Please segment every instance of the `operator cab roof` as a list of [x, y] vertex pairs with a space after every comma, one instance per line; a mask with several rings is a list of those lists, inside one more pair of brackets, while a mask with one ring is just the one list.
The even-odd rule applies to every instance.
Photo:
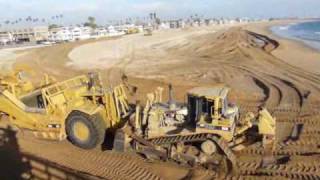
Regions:
[[196, 96], [214, 97], [221, 97], [223, 99], [227, 97], [229, 90], [229, 88], [225, 87], [197, 87], [188, 91], [188, 94]]

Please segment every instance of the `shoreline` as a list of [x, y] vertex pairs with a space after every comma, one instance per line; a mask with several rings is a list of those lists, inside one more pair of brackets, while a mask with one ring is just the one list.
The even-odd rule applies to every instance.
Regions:
[[[271, 28], [279, 26], [284, 26], [292, 24], [290, 23], [282, 23], [284, 24], [271, 25], [267, 27], [266, 26], [266, 31], [274, 36], [278, 39], [283, 39], [296, 42], [298, 43], [302, 43], [304, 45], [308, 48], [309, 48], [318, 52], [320, 52], [320, 47], [316, 48], [309, 44], [313, 41], [309, 41], [309, 42], [308, 44], [308, 40], [301, 39], [292, 37], [293, 38], [287, 37], [286, 37], [279, 35], [271, 30]], [[304, 20], [306, 21], [298, 21], [297, 23], [312, 22], [308, 20]]]
[[294, 20], [296, 21], [278, 21], [274, 22], [262, 23], [251, 24], [244, 26], [245, 29], [261, 34], [265, 35], [279, 42], [279, 47], [271, 52], [271, 54], [285, 62], [289, 64], [302, 69], [308, 72], [314, 73], [320, 75], [320, 50], [314, 48], [308, 45], [302, 41], [282, 37], [272, 32], [271, 27], [281, 25], [287, 25], [293, 23], [306, 22], [299, 20], [301, 21]]

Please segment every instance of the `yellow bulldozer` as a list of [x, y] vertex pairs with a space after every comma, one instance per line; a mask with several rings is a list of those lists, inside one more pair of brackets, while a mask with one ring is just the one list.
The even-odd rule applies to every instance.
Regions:
[[260, 114], [256, 117], [251, 113], [240, 116], [239, 109], [236, 105], [229, 103], [227, 97], [229, 89], [225, 87], [198, 87], [191, 90], [187, 93], [187, 103], [178, 103], [173, 100], [172, 87], [169, 85], [169, 102], [163, 102], [162, 97], [163, 88], [158, 88], [154, 93], [148, 94], [145, 107], [136, 106], [136, 111], [127, 124], [120, 130], [116, 133], [114, 147], [117, 151], [125, 151], [132, 148], [146, 157], [161, 159], [172, 159], [181, 163], [196, 164], [207, 166], [222, 166], [226, 167], [228, 163], [236, 166], [236, 158], [234, 151], [244, 149], [257, 141], [251, 141], [249, 135], [254, 135], [255, 139], [261, 141], [263, 145], [267, 145], [273, 142], [275, 134], [275, 120], [266, 109], [261, 109]]
[[30, 89], [32, 86], [25, 81], [1, 81], [2, 87], [0, 95], [0, 112], [8, 116], [11, 123], [20, 129], [28, 129], [33, 131], [34, 135], [40, 138], [59, 140], [68, 139], [75, 145], [82, 148], [87, 149], [95, 148], [97, 145], [101, 144], [105, 136], [105, 130], [107, 129], [120, 127], [121, 123], [130, 115], [130, 109], [125, 92], [124, 86], [120, 85], [111, 89], [103, 87], [99, 75], [95, 73], [89, 73], [89, 74], [76, 77], [65, 81], [53, 83], [48, 76], [45, 76], [45, 82], [38, 88]]

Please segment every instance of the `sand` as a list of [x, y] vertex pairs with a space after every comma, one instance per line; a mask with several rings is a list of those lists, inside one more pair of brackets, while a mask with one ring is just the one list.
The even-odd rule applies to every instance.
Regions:
[[2, 74], [6, 74], [10, 72], [12, 70], [14, 63], [15, 65], [16, 60], [18, 57], [23, 55], [23, 53], [17, 53], [17, 51], [25, 50], [26, 49], [31, 49], [27, 47], [25, 48], [16, 48], [4, 49], [0, 49], [0, 69]]
[[[109, 83], [124, 74], [128, 75], [130, 83], [138, 86], [138, 94], [137, 99], [144, 99], [146, 93], [159, 85], [164, 86], [171, 82], [174, 86], [175, 98], [183, 102], [187, 90], [195, 86], [210, 86], [223, 83], [232, 88], [231, 98], [244, 109], [249, 106], [256, 110], [262, 104], [273, 110], [275, 107], [301, 110], [305, 106], [319, 102], [320, 88], [320, 78], [317, 74], [320, 68], [320, 64], [317, 60], [320, 54], [298, 42], [278, 38], [268, 32], [267, 27], [275, 23], [288, 23], [286, 22], [272, 22], [233, 27], [221, 27], [199, 28], [159, 32], [155, 32], [153, 36], [149, 37], [137, 34], [123, 37], [119, 39], [77, 42], [64, 44], [25, 51], [16, 60], [15, 68], [24, 65], [31, 66], [35, 72], [36, 80], [43, 71], [62, 79], [97, 69], [103, 74], [103, 78]], [[93, 151], [84, 151], [76, 148], [66, 141], [62, 142], [50, 142], [38, 140], [26, 133], [19, 132], [17, 136], [21, 151], [49, 161], [48, 165], [59, 164], [59, 170], [72, 169], [65, 172], [72, 174], [72, 170], [98, 177], [111, 179], [121, 175], [121, 179], [130, 179], [135, 174], [145, 173], [153, 179], [161, 178], [168, 179], [179, 179], [190, 174], [190, 169], [180, 167], [176, 165], [161, 163], [151, 164], [132, 154], [115, 154], [110, 151], [102, 151], [98, 149]], [[214, 176], [208, 171], [194, 171], [202, 178], [209, 178]], [[308, 93], [312, 93], [306, 102], [305, 97]], [[254, 33], [246, 31], [246, 29], [256, 32]]]
[[188, 37], [200, 35], [202, 34], [213, 33], [217, 30], [227, 28], [227, 26], [216, 26], [216, 27], [205, 29], [199, 29], [198, 31], [192, 30], [178, 30], [162, 31], [154, 32], [152, 36], [145, 36], [142, 34], [135, 34], [117, 39], [108, 41], [104, 41], [86, 44], [73, 49], [69, 54], [69, 57], [71, 61], [67, 64], [76, 68], [85, 69], [106, 69], [122, 63], [125, 61], [130, 61], [130, 59], [134, 58], [136, 51], [143, 51], [147, 53], [154, 45], [164, 43], [168, 44], [168, 42], [181, 43], [186, 43], [186, 40]]

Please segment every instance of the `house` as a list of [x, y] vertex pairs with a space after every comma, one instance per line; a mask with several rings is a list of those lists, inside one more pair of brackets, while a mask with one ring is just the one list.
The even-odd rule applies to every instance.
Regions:
[[[125, 32], [121, 30], [116, 30], [116, 27], [115, 27], [111, 25], [110, 26], [109, 25], [107, 29], [108, 33], [109, 38], [110, 37], [121, 36], [125, 34]], [[122, 29], [120, 27], [117, 28]]]
[[49, 31], [48, 26], [36, 26], [36, 27], [20, 29], [16, 29], [11, 31], [12, 36], [13, 36], [16, 41], [22, 41], [35, 42], [44, 41], [48, 39], [49, 35]]
[[[93, 34], [93, 29], [90, 27], [80, 27], [80, 36], [75, 37], [74, 35], [74, 39], [77, 40], [81, 40], [90, 39], [91, 37], [92, 32]], [[77, 35], [79, 35], [78, 33]]]
[[72, 35], [72, 39], [75, 40], [80, 40], [81, 39], [82, 31], [80, 27], [73, 27], [75, 28], [71, 28], [70, 32]]
[[55, 42], [61, 42], [68, 41], [81, 40], [90, 39], [94, 35], [93, 32], [92, 28], [88, 27], [60, 27], [58, 28], [54, 28], [50, 30], [49, 40]]
[[2, 31], [4, 32], [0, 32], [0, 44], [3, 44], [4, 45], [9, 43], [13, 41], [14, 41], [13, 35], [9, 32], [7, 31]]
[[48, 40], [53, 42], [57, 42], [72, 41], [74, 39], [73, 36], [72, 32], [71, 32], [69, 27], [57, 27], [59, 28], [54, 28], [50, 30], [49, 36]]
[[170, 23], [168, 22], [161, 22], [161, 24], [159, 26], [160, 29], [170, 29]]
[[103, 27], [99, 28], [98, 28], [94, 30], [91, 36], [95, 38], [107, 37], [108, 36], [108, 32], [106, 28], [101, 28]]

